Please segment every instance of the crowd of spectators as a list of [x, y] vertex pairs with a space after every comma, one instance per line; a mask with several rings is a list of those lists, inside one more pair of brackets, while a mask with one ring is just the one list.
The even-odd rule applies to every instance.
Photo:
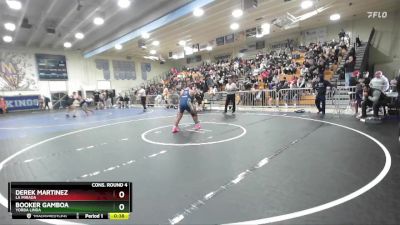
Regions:
[[263, 89], [271, 89], [276, 90], [290, 88], [298, 88], [313, 87], [313, 82], [317, 82], [320, 75], [323, 75], [325, 70], [333, 70], [340, 61], [349, 57], [350, 53], [354, 56], [354, 49], [348, 50], [347, 45], [332, 40], [331, 42], [317, 43], [311, 43], [306, 46], [301, 46], [294, 50], [292, 46], [284, 49], [275, 50], [265, 53], [259, 53], [251, 58], [242, 58], [236, 57], [231, 59], [219, 60], [213, 63], [209, 62], [205, 62], [201, 65], [193, 67], [184, 67], [180, 69], [172, 68], [160, 83], [148, 85], [146, 90], [149, 95], [156, 95], [162, 93], [166, 87], [172, 94], [191, 83], [195, 83], [197, 89], [203, 92], [218, 91], [222, 92], [230, 77], [236, 82], [240, 90]]

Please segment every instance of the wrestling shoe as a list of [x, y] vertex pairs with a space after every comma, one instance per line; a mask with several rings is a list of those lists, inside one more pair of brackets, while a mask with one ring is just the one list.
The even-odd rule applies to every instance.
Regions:
[[194, 129], [197, 130], [201, 129], [201, 126], [198, 122], [196, 125], [195, 123]]
[[176, 133], [180, 131], [179, 127], [175, 126], [173, 126], [172, 131], [172, 133]]

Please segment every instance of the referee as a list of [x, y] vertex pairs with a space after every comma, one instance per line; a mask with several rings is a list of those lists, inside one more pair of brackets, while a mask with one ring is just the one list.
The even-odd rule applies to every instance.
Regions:
[[225, 104], [225, 108], [224, 113], [227, 113], [227, 106], [228, 106], [231, 101], [233, 106], [232, 109], [232, 113], [234, 113], [236, 108], [235, 103], [235, 93], [237, 89], [237, 88], [236, 84], [232, 81], [232, 78], [229, 78], [225, 88], [225, 90], [227, 93], [226, 101]]
[[146, 89], [145, 91], [144, 86], [141, 86], [141, 87], [137, 93], [137, 94], [141, 101], [141, 103], [143, 107], [143, 111], [145, 112], [147, 108], [146, 105]]

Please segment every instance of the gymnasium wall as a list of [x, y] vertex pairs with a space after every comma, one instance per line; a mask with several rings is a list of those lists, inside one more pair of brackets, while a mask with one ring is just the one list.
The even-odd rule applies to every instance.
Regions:
[[[41, 94], [49, 96], [50, 92], [67, 91], [70, 93], [73, 91], [79, 91], [96, 90], [98, 87], [98, 81], [105, 80], [103, 71], [96, 63], [97, 58], [109, 63], [109, 80], [111, 84], [111, 88], [119, 92], [124, 91], [142, 84], [147, 80], [151, 80], [168, 71], [171, 67], [176, 65], [168, 62], [162, 65], [158, 62], [150, 61], [140, 58], [133, 58], [129, 60], [125, 58], [95, 57], [88, 59], [84, 59], [80, 52], [76, 51], [58, 51], [37, 49], [15, 48], [2, 48], [0, 51], [0, 95], [14, 95]], [[68, 74], [68, 81], [39, 81], [35, 56], [36, 53], [59, 55], [65, 55]], [[116, 77], [112, 60], [126, 61], [134, 62], [135, 72], [132, 74], [137, 76], [130, 79], [126, 79], [126, 77]], [[142, 74], [145, 70], [148, 79], [143, 79]], [[8, 78], [6, 83], [4, 77], [7, 73]], [[10, 61], [14, 65], [10, 69]]]

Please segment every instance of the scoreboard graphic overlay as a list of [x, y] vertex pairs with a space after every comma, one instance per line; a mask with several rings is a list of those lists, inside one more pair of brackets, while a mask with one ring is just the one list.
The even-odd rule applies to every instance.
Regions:
[[8, 182], [8, 211], [11, 212], [13, 219], [99, 219], [122, 220], [129, 219], [129, 215], [132, 211], [132, 182]]

